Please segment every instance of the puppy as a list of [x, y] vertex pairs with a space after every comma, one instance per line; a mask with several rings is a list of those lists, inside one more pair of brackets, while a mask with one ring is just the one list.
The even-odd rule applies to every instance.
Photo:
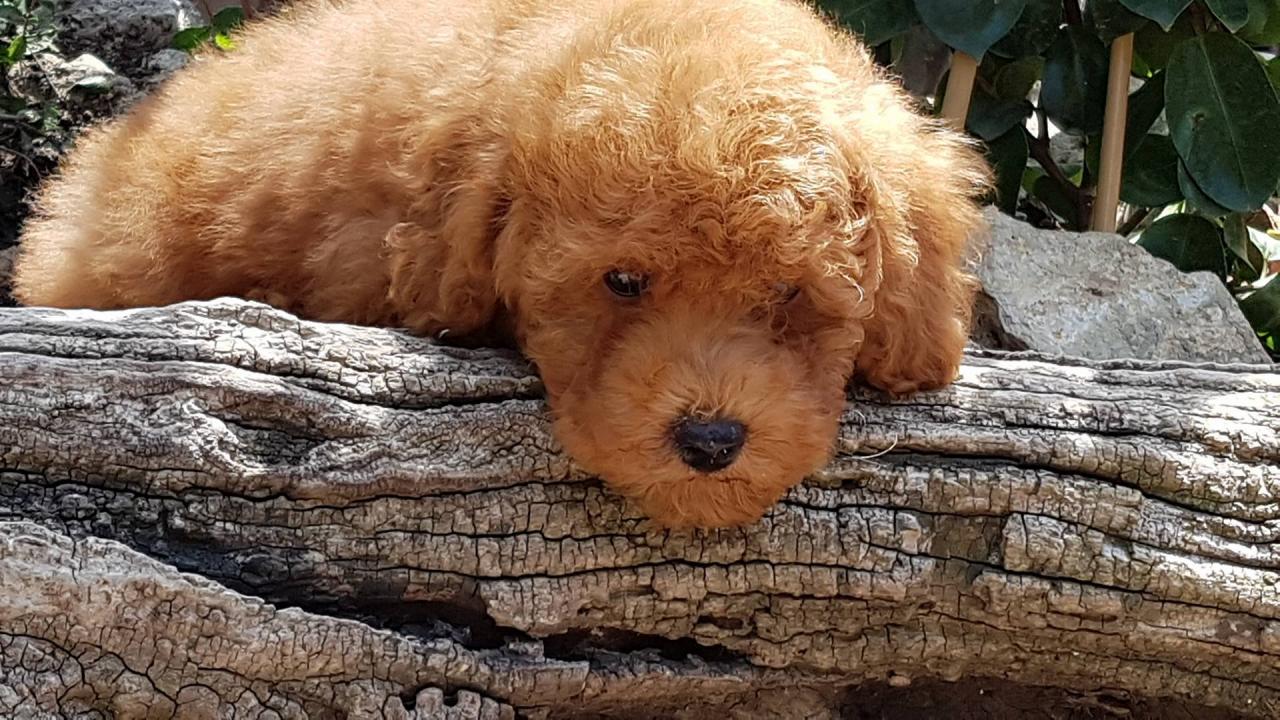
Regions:
[[800, 2], [768, 0], [353, 0], [309, 5], [245, 30], [232, 53], [207, 52], [131, 113], [84, 135], [60, 175], [45, 186], [21, 243], [13, 289], [23, 304], [107, 309], [233, 296], [262, 300], [311, 319], [397, 327], [458, 342], [513, 342], [537, 365], [553, 409], [557, 436], [571, 456], [664, 525], [714, 527], [754, 522], [789, 488], [828, 460], [852, 375], [894, 394], [946, 385], [956, 374], [967, 332], [973, 286], [961, 267], [962, 246], [978, 225], [987, 169], [962, 136], [912, 112], [903, 93], [874, 67], [865, 49]]

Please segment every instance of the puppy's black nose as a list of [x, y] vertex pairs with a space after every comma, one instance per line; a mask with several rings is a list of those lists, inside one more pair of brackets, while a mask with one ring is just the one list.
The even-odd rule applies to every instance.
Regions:
[[698, 472], [708, 473], [725, 468], [733, 463], [744, 445], [746, 434], [744, 426], [739, 421], [719, 418], [704, 421], [691, 418], [686, 418], [677, 423], [673, 430], [674, 443], [683, 461]]

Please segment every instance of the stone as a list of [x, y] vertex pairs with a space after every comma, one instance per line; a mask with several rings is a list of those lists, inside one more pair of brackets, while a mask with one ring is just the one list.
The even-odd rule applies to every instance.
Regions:
[[16, 245], [5, 248], [0, 248], [0, 307], [7, 307], [15, 305], [10, 296], [10, 280], [18, 249]]
[[92, 52], [100, 57], [107, 65], [128, 76], [132, 76], [155, 52], [172, 47], [173, 36], [179, 31], [203, 23], [203, 18], [195, 5], [189, 0], [58, 0], [59, 45], [70, 55], [82, 52]]
[[184, 51], [171, 48], [167, 48], [156, 52], [147, 59], [142, 68], [146, 84], [151, 85], [159, 83], [187, 65], [191, 59], [191, 55]]
[[45, 69], [45, 76], [57, 95], [65, 100], [80, 92], [89, 94], [108, 93], [119, 95], [127, 95], [133, 93], [133, 85], [128, 79], [116, 72], [99, 58], [89, 53], [84, 53], [70, 60], [63, 60], [55, 55], [43, 56], [50, 61]]
[[1170, 263], [1113, 234], [1040, 230], [989, 207], [986, 212], [992, 231], [976, 243], [973, 266], [983, 288], [974, 335], [975, 344], [1006, 349], [1021, 349], [1101, 360], [1122, 358], [1227, 363], [1267, 363], [1271, 361], [1228, 290], [1217, 277], [1208, 272], [1182, 273]]

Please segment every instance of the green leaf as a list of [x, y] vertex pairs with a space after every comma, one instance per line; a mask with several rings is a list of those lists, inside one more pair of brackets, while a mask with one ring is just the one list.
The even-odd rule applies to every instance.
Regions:
[[0, 23], [17, 26], [23, 23], [24, 13], [19, 7], [5, 3], [0, 3]]
[[24, 57], [27, 47], [27, 40], [25, 36], [18, 36], [9, 43], [2, 58], [4, 65], [11, 65], [19, 61]]
[[1101, 131], [1105, 108], [1108, 60], [1107, 50], [1099, 39], [1080, 27], [1067, 26], [1061, 30], [1058, 37], [1046, 53], [1040, 96], [1041, 106], [1056, 125], [1071, 134], [1093, 134]]
[[1036, 178], [1032, 185], [1031, 194], [1063, 222], [1064, 226], [1074, 228], [1077, 223], [1077, 207], [1054, 180], [1045, 174]]
[[978, 59], [982, 58], [990, 47], [1007, 34], [1021, 15], [1028, 0], [915, 0], [916, 10], [926, 26], [943, 42]]
[[1040, 55], [1053, 41], [1062, 22], [1063, 4], [1061, 0], [1027, 0], [1026, 6], [1018, 20], [1007, 34], [992, 46], [991, 53], [1010, 58], [1026, 58]]
[[[1146, 80], [1139, 89], [1129, 95], [1124, 146], [1124, 156], [1126, 165], [1164, 109], [1164, 71], [1160, 71]], [[1095, 176], [1099, 172], [1100, 138], [1098, 142], [1090, 142], [1086, 154], [1086, 165]]]
[[1248, 0], [1249, 10], [1249, 19], [1246, 25], [1238, 32], [1239, 36], [1248, 43], [1255, 46], [1271, 46], [1280, 43], [1280, 0]]
[[205, 42], [210, 37], [211, 29], [206, 26], [186, 28], [175, 35], [172, 44], [174, 48], [188, 52], [192, 52]]
[[227, 35], [223, 33], [219, 33], [214, 36], [214, 44], [221, 49], [227, 51], [235, 49], [235, 42]]
[[232, 30], [240, 26], [244, 23], [245, 17], [243, 9], [238, 6], [229, 6], [220, 11], [212, 18], [211, 25], [216, 33], [227, 34]]
[[975, 88], [972, 96], [970, 109], [966, 121], [966, 128], [974, 135], [985, 141], [990, 141], [1007, 133], [1011, 128], [1020, 127], [1033, 111], [1033, 107], [1028, 100], [1005, 100], [994, 97], [980, 88]]
[[1235, 275], [1246, 282], [1252, 282], [1259, 279], [1266, 263], [1260, 251], [1252, 240], [1244, 215], [1238, 213], [1227, 216], [1223, 221], [1224, 241], [1234, 257]]
[[1189, 174], [1184, 163], [1180, 160], [1178, 168], [1178, 183], [1189, 208], [1203, 216], [1216, 219], [1227, 215], [1232, 211], [1221, 206], [1208, 196]]
[[1221, 232], [1215, 224], [1201, 217], [1185, 214], [1174, 214], [1160, 219], [1142, 233], [1137, 243], [1153, 255], [1169, 261], [1182, 272], [1209, 271], [1222, 277], [1227, 273]]
[[1260, 333], [1280, 334], [1280, 276], [1271, 280], [1262, 288], [1240, 301], [1240, 307], [1243, 313], [1255, 330]]
[[1028, 163], [1029, 149], [1025, 131], [1020, 127], [1015, 127], [1003, 135], [987, 143], [987, 157], [996, 174], [996, 201], [999, 208], [1004, 212], [1011, 215], [1015, 212], [1021, 188], [1021, 182]]
[[1146, 207], [1159, 208], [1184, 199], [1178, 181], [1179, 157], [1169, 137], [1158, 135], [1147, 135], [1139, 141], [1132, 153], [1128, 153], [1123, 171], [1120, 198], [1128, 204]]
[[820, 0], [818, 5], [832, 15], [841, 25], [855, 33], [868, 45], [874, 47], [901, 34], [919, 21], [913, 3], [909, 0]]
[[1191, 0], [1119, 0], [1123, 5], [1135, 13], [1155, 21], [1167, 30], [1173, 25], [1175, 21], [1185, 8], [1190, 4]]
[[1128, 106], [1128, 114], [1126, 126], [1126, 147], [1136, 147], [1136, 143], [1150, 130], [1165, 108], [1165, 88], [1166, 76], [1163, 70], [1149, 77], [1141, 87], [1130, 95]]
[[1008, 63], [997, 72], [994, 85], [998, 97], [1007, 100], [1027, 99], [1036, 81], [1040, 79], [1043, 67], [1043, 59], [1038, 56], [1030, 56]]
[[1188, 15], [1183, 15], [1168, 32], [1155, 23], [1149, 23], [1138, 30], [1135, 35], [1135, 57], [1139, 57], [1152, 71], [1165, 68], [1174, 50], [1185, 40], [1195, 37], [1196, 33]]
[[1149, 24], [1148, 19], [1136, 14], [1129, 10], [1117, 0], [1091, 0], [1086, 4], [1084, 17], [1088, 27], [1105, 43], [1109, 43], [1117, 37], [1137, 31]]
[[1266, 65], [1266, 71], [1274, 89], [1280, 94], [1280, 55], [1268, 61]]
[[1280, 180], [1280, 105], [1266, 72], [1254, 52], [1235, 37], [1216, 31], [1182, 42], [1170, 60], [1165, 90], [1166, 106], [1171, 137], [1193, 180], [1217, 203], [1229, 209], [1240, 211], [1255, 209], [1270, 197]]
[[1234, 33], [1246, 25], [1250, 17], [1250, 10], [1248, 0], [1205, 0], [1205, 3], [1213, 14], [1220, 20], [1227, 29]]

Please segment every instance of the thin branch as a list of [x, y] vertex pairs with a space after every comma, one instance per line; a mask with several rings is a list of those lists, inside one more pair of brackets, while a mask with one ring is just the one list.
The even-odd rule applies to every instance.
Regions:
[[1115, 232], [1125, 238], [1132, 233], [1150, 217], [1154, 209], [1147, 207], [1136, 207], [1128, 214]]
[[1213, 21], [1200, 2], [1193, 2], [1188, 10], [1193, 28], [1197, 34], [1202, 34], [1208, 31]]
[[12, 156], [23, 160], [37, 177], [44, 177], [38, 166], [31, 157], [21, 152], [8, 147], [0, 146], [0, 152], [6, 153]]
[[1073, 219], [1076, 228], [1081, 229], [1087, 226], [1087, 212], [1081, 209], [1087, 204], [1081, 198], [1082, 190], [1073, 183], [1052, 157], [1050, 150], [1047, 119], [1042, 109], [1036, 108], [1039, 131], [1039, 136], [1030, 136], [1028, 144], [1031, 155], [1048, 175], [1059, 187], [1077, 209], [1077, 217]]

